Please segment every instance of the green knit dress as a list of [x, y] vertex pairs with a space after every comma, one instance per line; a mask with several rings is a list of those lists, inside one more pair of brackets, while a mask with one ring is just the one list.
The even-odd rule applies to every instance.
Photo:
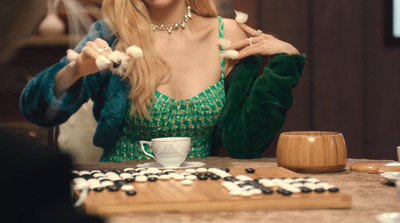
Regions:
[[[156, 97], [153, 102], [149, 120], [130, 115], [130, 104], [128, 107], [124, 120], [115, 140], [105, 149], [100, 161], [104, 162], [115, 161], [139, 160], [152, 159], [143, 153], [140, 147], [139, 141], [144, 140], [149, 141], [154, 138], [167, 137], [191, 137], [191, 149], [187, 158], [202, 157], [208, 157], [211, 144], [212, 132], [221, 115], [223, 106], [225, 101], [224, 76], [225, 60], [221, 57], [221, 80], [217, 83], [210, 86], [193, 98], [184, 100], [175, 100], [155, 90]], [[218, 16], [219, 26], [219, 36], [223, 39], [223, 25], [222, 18]], [[146, 150], [153, 155], [153, 150], [145, 145]]]

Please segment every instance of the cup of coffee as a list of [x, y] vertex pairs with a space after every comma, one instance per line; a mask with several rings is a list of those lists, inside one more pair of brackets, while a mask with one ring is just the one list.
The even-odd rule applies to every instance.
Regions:
[[[179, 167], [185, 160], [190, 150], [191, 142], [191, 138], [187, 137], [167, 137], [163, 138], [155, 138], [150, 141], [152, 142], [146, 141], [139, 141], [142, 150], [146, 155], [151, 157], [165, 167]], [[144, 143], [145, 144], [149, 145], [152, 149], [154, 153], [154, 156], [146, 151], [144, 147]]]

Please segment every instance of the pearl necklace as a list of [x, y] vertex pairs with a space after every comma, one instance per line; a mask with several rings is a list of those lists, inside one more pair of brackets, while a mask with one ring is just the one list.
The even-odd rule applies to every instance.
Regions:
[[190, 6], [187, 6], [187, 13], [188, 14], [184, 15], [183, 21], [180, 23], [175, 23], [174, 25], [170, 26], [166, 26], [163, 24], [159, 25], [151, 24], [152, 30], [155, 31], [157, 30], [166, 31], [170, 34], [171, 34], [173, 30], [176, 30], [180, 28], [180, 26], [183, 30], [185, 27], [187, 22], [192, 18]]

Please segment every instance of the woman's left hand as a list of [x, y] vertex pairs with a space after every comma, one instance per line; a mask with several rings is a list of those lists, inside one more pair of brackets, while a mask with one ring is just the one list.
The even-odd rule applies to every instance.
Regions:
[[299, 51], [295, 47], [288, 43], [283, 41], [276, 38], [271, 35], [265, 34], [252, 28], [245, 24], [239, 23], [238, 24], [250, 37], [237, 42], [233, 44], [230, 49], [239, 51], [239, 60], [248, 56], [253, 55], [259, 54], [264, 55], [271, 55], [280, 53], [295, 54], [299, 54]]

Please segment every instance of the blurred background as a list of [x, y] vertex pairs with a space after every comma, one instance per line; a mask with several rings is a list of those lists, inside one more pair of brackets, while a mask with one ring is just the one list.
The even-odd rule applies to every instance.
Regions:
[[[390, 37], [389, 32], [393, 10], [389, 7], [394, 0], [351, 0], [217, 0], [220, 6], [220, 14], [226, 17], [234, 17], [233, 9], [249, 13], [249, 25], [291, 43], [307, 56], [306, 70], [299, 84], [295, 89], [295, 104], [289, 112], [287, 121], [282, 131], [318, 130], [323, 131], [335, 131], [343, 133], [346, 140], [349, 158], [392, 159], [397, 160], [396, 149], [400, 144], [400, 40]], [[31, 31], [20, 37], [16, 51], [8, 53], [8, 59], [0, 65], [0, 95], [2, 107], [0, 111], [0, 125], [14, 131], [22, 137], [34, 137], [44, 144], [48, 144], [48, 129], [38, 127], [24, 120], [19, 111], [19, 95], [29, 79], [45, 68], [59, 61], [64, 55], [70, 44], [68, 21], [62, 2], [56, 8], [56, 15], [65, 26], [60, 33], [47, 33], [40, 28], [50, 11], [44, 7], [38, 20]], [[80, 0], [83, 6], [83, 12], [93, 20], [100, 18], [101, 0]], [[270, 157], [275, 156], [275, 142], [264, 155]]]

